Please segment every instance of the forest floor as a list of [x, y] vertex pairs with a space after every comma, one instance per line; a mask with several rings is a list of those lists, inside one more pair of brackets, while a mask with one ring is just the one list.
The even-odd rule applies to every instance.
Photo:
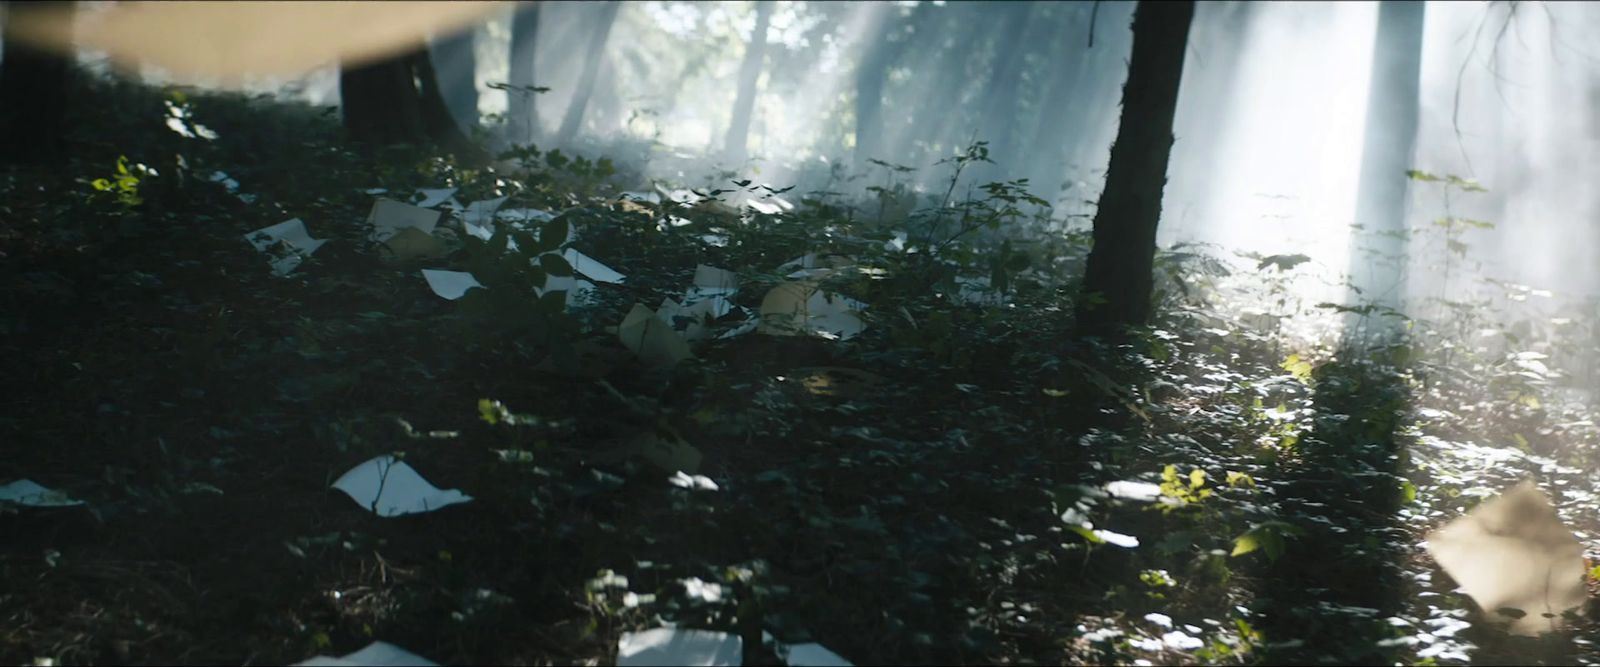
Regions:
[[[186, 98], [122, 83], [83, 90], [71, 158], [0, 173], [0, 371], [10, 384], [0, 414], [0, 482], [27, 478], [86, 503], [66, 508], [0, 507], [0, 663], [279, 664], [350, 652], [379, 639], [443, 664], [610, 664], [622, 634], [666, 625], [739, 635], [744, 664], [780, 664], [782, 646], [815, 641], [858, 664], [1567, 662], [1598, 659], [1592, 623], [1527, 640], [1485, 624], [1419, 545], [1425, 533], [1526, 475], [1540, 479], [1581, 537], [1600, 535], [1600, 490], [1587, 473], [1600, 438], [1591, 409], [1542, 360], [1557, 342], [1526, 340], [1504, 349], [1400, 345], [1352, 354], [1250, 326], [1218, 300], [1169, 300], [1151, 336], [1114, 352], [1070, 339], [1070, 262], [1035, 261], [1005, 293], [966, 302], [916, 256], [893, 249], [892, 221], [860, 222], [837, 203], [809, 200], [784, 213], [711, 205], [673, 210], [618, 198], [619, 190], [648, 190], [599, 164], [543, 156], [527, 171], [494, 174], [400, 151], [377, 160], [340, 145], [334, 115], [227, 96]], [[383, 258], [367, 237], [373, 187], [402, 200], [419, 188], [446, 188], [462, 203], [509, 195], [504, 207], [549, 210], [576, 233], [575, 248], [628, 276], [597, 288], [595, 300], [553, 313], [497, 275], [483, 244], [443, 231], [436, 258]], [[847, 340], [752, 333], [697, 344], [692, 358], [666, 368], [643, 365], [614, 331], [632, 305], [683, 293], [700, 263], [739, 274], [734, 304], [756, 312], [790, 260], [813, 252], [850, 256], [820, 284], [866, 303], [863, 332]], [[382, 518], [330, 485], [363, 461], [392, 453], [440, 488], [463, 490], [472, 501], [406, 516]], [[245, 234], [296, 217], [326, 244], [281, 278]], [[418, 269], [473, 269], [490, 286], [455, 302], [434, 294]], [[950, 265], [990, 277], [987, 248]], [[183, 137], [166, 119], [205, 124], [218, 139]], [[1200, 286], [1216, 273], [1186, 266], [1176, 277]], [[738, 313], [711, 326], [736, 331]]]

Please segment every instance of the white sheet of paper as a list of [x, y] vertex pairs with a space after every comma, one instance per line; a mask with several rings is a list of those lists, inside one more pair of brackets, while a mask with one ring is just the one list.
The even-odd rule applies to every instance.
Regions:
[[403, 228], [412, 227], [430, 234], [436, 226], [440, 216], [440, 212], [385, 198], [379, 198], [375, 200], [366, 222], [373, 228], [372, 236], [374, 241], [383, 242]]
[[657, 192], [635, 191], [626, 191], [619, 193], [619, 199], [627, 199], [639, 202], [647, 202], [657, 204], [661, 203], [661, 197]]
[[239, 186], [238, 181], [230, 177], [224, 171], [214, 171], [209, 180], [214, 183], [220, 183], [230, 193], [235, 193]]
[[353, 468], [340, 477], [332, 486], [346, 493], [359, 505], [375, 512], [383, 518], [431, 511], [450, 505], [468, 502], [473, 499], [458, 490], [440, 490], [429, 483], [408, 465], [387, 454], [369, 460]]
[[541, 223], [554, 219], [557, 213], [539, 209], [519, 208], [517, 209], [506, 209], [497, 211], [495, 215], [498, 218], [519, 226], [530, 222]]
[[626, 276], [616, 271], [572, 248], [568, 248], [562, 252], [562, 256], [571, 264], [575, 271], [596, 282], [615, 283], [622, 283]]
[[856, 313], [865, 309], [865, 304], [850, 298], [823, 292], [812, 283], [789, 282], [780, 284], [771, 289], [764, 298], [760, 310], [760, 332], [772, 335], [788, 336], [795, 335], [815, 335], [831, 339], [846, 340], [864, 331], [865, 324]]
[[737, 666], [742, 664], [742, 639], [730, 633], [703, 630], [670, 628], [657, 628], [637, 633], [624, 633], [618, 640], [617, 667], [640, 667], [664, 665], [701, 666]]
[[701, 289], [714, 289], [737, 290], [739, 283], [738, 275], [734, 272], [707, 265], [699, 264], [696, 269], [693, 280], [694, 287]]
[[274, 258], [271, 262], [273, 274], [279, 276], [286, 275], [299, 265], [304, 258], [309, 256], [324, 243], [326, 239], [315, 239], [311, 238], [302, 221], [296, 217], [284, 222], [254, 231], [245, 235], [244, 239], [259, 251], [268, 253], [278, 242], [287, 246], [288, 252]]
[[385, 642], [376, 641], [355, 652], [340, 657], [317, 656], [295, 664], [291, 667], [437, 667], [437, 663], [416, 655]]
[[497, 210], [509, 197], [500, 197], [492, 199], [477, 201], [468, 204], [462, 212], [462, 221], [464, 229], [470, 234], [487, 241], [493, 234], [493, 221]]
[[[1437, 562], [1484, 611], [1487, 618], [1509, 623], [1511, 633], [1533, 635], [1552, 630], [1552, 622], [1559, 626], [1559, 620], [1542, 617], [1547, 612], [1558, 616], [1567, 609], [1581, 608], [1587, 599], [1582, 544], [1560, 520], [1547, 498], [1532, 481], [1524, 481], [1497, 497], [1481, 503], [1470, 512], [1427, 536], [1427, 549]], [[1494, 611], [1506, 607], [1522, 610], [1526, 615], [1514, 620]]]
[[313, 239], [299, 218], [292, 219], [251, 232], [245, 235], [246, 240], [259, 251], [267, 251], [274, 243], [282, 242], [303, 253], [309, 255], [327, 241], [323, 239]]
[[414, 205], [423, 208], [430, 208], [444, 203], [451, 198], [457, 190], [457, 188], [439, 188], [437, 189], [419, 189], [412, 198], [417, 200], [417, 195], [421, 196], [420, 200], [416, 201]]
[[853, 667], [852, 663], [818, 643], [805, 643], [788, 646], [785, 663], [791, 667]]
[[597, 288], [595, 284], [589, 281], [572, 277], [560, 277], [547, 275], [544, 286], [535, 288], [535, 293], [541, 296], [548, 290], [566, 291], [566, 305], [570, 306], [592, 299]]
[[0, 486], [0, 502], [9, 503], [25, 506], [47, 508], [75, 506], [84, 505], [82, 501], [73, 499], [62, 492], [50, 489], [27, 479], [20, 479]]
[[424, 269], [420, 271], [432, 290], [439, 296], [448, 300], [455, 300], [461, 298], [469, 289], [476, 288], [487, 289], [469, 273], [443, 270], [434, 270]]
[[636, 303], [618, 328], [618, 336], [624, 346], [637, 355], [645, 365], [660, 367], [671, 366], [692, 356], [686, 340], [665, 321], [647, 307]]

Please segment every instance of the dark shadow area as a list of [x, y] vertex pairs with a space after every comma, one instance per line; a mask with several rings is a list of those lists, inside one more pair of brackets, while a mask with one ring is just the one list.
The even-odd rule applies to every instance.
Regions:
[[1398, 428], [1408, 406], [1404, 370], [1388, 363], [1388, 353], [1347, 350], [1316, 369], [1313, 427], [1298, 443], [1300, 457], [1285, 462], [1274, 477], [1276, 537], [1283, 545], [1282, 555], [1265, 568], [1256, 584], [1256, 626], [1266, 637], [1266, 664], [1389, 664], [1403, 659], [1405, 644], [1384, 641], [1399, 635], [1386, 619], [1401, 612], [1409, 588], [1403, 572], [1408, 537], [1396, 515], [1404, 499], [1405, 442]]

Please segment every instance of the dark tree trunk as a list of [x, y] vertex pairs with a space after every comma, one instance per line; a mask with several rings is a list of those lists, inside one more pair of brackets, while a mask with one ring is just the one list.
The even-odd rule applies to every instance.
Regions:
[[855, 142], [853, 166], [858, 171], [866, 169], [870, 158], [882, 159], [883, 109], [883, 91], [893, 48], [888, 38], [888, 32], [894, 7], [886, 3], [877, 3], [865, 11], [873, 12], [865, 32], [871, 41], [856, 68], [855, 131]]
[[757, 84], [762, 70], [767, 41], [766, 35], [773, 7], [771, 0], [757, 0], [755, 10], [755, 24], [740, 68], [737, 94], [725, 143], [725, 153], [728, 160], [737, 166], [747, 159], [747, 145], [750, 125], [757, 93]]
[[[72, 69], [69, 57], [30, 48], [15, 39], [5, 39], [0, 64], [0, 162], [44, 162], [63, 157], [64, 120], [68, 103], [68, 85]], [[74, 2], [50, 2], [28, 3], [0, 2], [0, 11], [13, 16], [32, 11], [72, 11]]]
[[[988, 83], [985, 87], [984, 98], [987, 102], [983, 118], [984, 128], [980, 138], [989, 142], [990, 157], [998, 163], [1011, 164], [1014, 168], [1020, 165], [1012, 144], [1017, 117], [1019, 90], [1022, 74], [1023, 57], [1029, 43], [1023, 39], [1034, 6], [1032, 2], [1003, 2], [1008, 17], [1000, 35], [1001, 52], [997, 53]], [[984, 165], [983, 173], [991, 179], [1003, 171], [995, 165]]]
[[480, 118], [478, 108], [479, 98], [476, 81], [475, 29], [465, 29], [432, 43], [431, 56], [436, 65], [439, 86], [451, 116], [464, 131], [468, 132], [479, 124]]
[[580, 78], [557, 135], [556, 144], [567, 145], [576, 137], [581, 127], [586, 107], [593, 92], [609, 35], [621, 5], [617, 0], [606, 1], [596, 13], [594, 21], [594, 31], [590, 39]]
[[[1409, 180], [1406, 173], [1411, 167], [1418, 126], [1421, 50], [1425, 11], [1423, 2], [1395, 1], [1380, 4], [1358, 190], [1355, 221], [1374, 234], [1376, 258], [1351, 252], [1352, 284], [1361, 294], [1357, 297], [1400, 312], [1403, 306], [1406, 212]], [[1391, 317], [1381, 317], [1379, 322], [1397, 322]]]
[[1105, 187], [1093, 223], [1093, 238], [1077, 312], [1079, 334], [1120, 339], [1126, 327], [1146, 324], [1150, 315], [1153, 281], [1153, 260], [1167, 167], [1174, 138], [1172, 131], [1188, 35], [1195, 7], [1193, 2], [1140, 1], [1134, 13], [1132, 54], [1122, 99], [1122, 118], [1111, 152]]
[[514, 144], [529, 144], [541, 135], [541, 128], [537, 114], [536, 95], [532, 88], [536, 86], [536, 47], [540, 16], [540, 5], [532, 2], [519, 2], [513, 21], [510, 51], [509, 84], [514, 88], [508, 92], [508, 137]]
[[350, 138], [359, 143], [376, 146], [394, 144], [435, 144], [466, 162], [475, 164], [485, 162], [488, 156], [468, 140], [450, 114], [441, 94], [427, 49], [419, 47], [413, 51], [366, 65], [340, 68], [340, 90], [344, 126]]

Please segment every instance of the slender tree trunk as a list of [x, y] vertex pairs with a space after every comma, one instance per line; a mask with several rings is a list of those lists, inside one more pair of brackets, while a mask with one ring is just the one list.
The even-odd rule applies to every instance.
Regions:
[[736, 165], [741, 164], [748, 158], [747, 145], [750, 125], [757, 94], [757, 84], [762, 70], [767, 41], [767, 32], [773, 7], [772, 0], [757, 0], [755, 8], [755, 24], [740, 68], [737, 94], [725, 143], [725, 154], [729, 162]]
[[540, 8], [539, 3], [519, 2], [513, 20], [510, 51], [509, 84], [514, 88], [508, 91], [508, 127], [509, 139], [515, 144], [528, 144], [538, 138], [542, 133], [537, 111], [536, 94], [532, 89], [536, 86], [536, 40], [539, 28]]
[[873, 13], [868, 19], [869, 27], [865, 32], [871, 41], [856, 68], [855, 131], [853, 166], [856, 171], [866, 170], [870, 158], [882, 159], [883, 139], [883, 93], [892, 47], [887, 35], [893, 6], [887, 3], [876, 3], [865, 10]]
[[1126, 327], [1147, 324], [1151, 308], [1155, 244], [1167, 168], [1174, 139], [1172, 131], [1189, 30], [1195, 8], [1193, 2], [1140, 1], [1134, 13], [1132, 54], [1122, 99], [1122, 120], [1111, 150], [1105, 187], [1093, 223], [1093, 246], [1088, 258], [1077, 314], [1078, 333], [1115, 339], [1122, 337]]
[[608, 38], [621, 4], [618, 0], [610, 0], [597, 10], [594, 21], [594, 32], [589, 42], [582, 72], [572, 99], [565, 114], [555, 142], [560, 145], [567, 145], [576, 137], [581, 127], [585, 111], [593, 92]]
[[[1352, 285], [1359, 298], [1398, 311], [1403, 309], [1406, 214], [1409, 179], [1406, 173], [1411, 168], [1418, 126], [1420, 65], [1425, 9], [1421, 1], [1393, 1], [1380, 3], [1356, 207], [1357, 223], [1373, 233], [1377, 254], [1374, 258], [1351, 252]], [[1389, 330], [1387, 323], [1398, 324], [1395, 318], [1378, 316], [1378, 330]]]
[[[68, 86], [72, 70], [69, 57], [30, 48], [15, 39], [5, 39], [0, 63], [0, 162], [46, 162], [63, 157], [64, 120], [69, 101]], [[0, 2], [0, 12], [13, 16], [32, 11], [72, 11], [74, 2], [42, 2], [34, 3]]]
[[351, 140], [369, 145], [434, 143], [472, 164], [486, 161], [487, 155], [468, 140], [450, 114], [441, 94], [427, 49], [420, 47], [410, 52], [366, 65], [340, 68], [340, 88], [344, 127]]
[[476, 72], [477, 66], [475, 48], [476, 29], [465, 29], [434, 42], [431, 48], [431, 56], [436, 65], [441, 93], [451, 115], [464, 131], [468, 132], [479, 124], [479, 97], [476, 85]]

